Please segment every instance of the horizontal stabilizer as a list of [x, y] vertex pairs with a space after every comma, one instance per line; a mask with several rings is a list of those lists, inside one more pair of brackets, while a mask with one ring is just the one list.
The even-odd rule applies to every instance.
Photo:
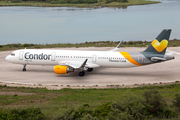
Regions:
[[162, 61], [166, 61], [166, 59], [165, 58], [155, 57], [151, 57], [151, 60], [154, 61], [160, 61], [158, 60]]
[[167, 53], [164, 55], [173, 55], [175, 53], [173, 52], [169, 52], [171, 53]]

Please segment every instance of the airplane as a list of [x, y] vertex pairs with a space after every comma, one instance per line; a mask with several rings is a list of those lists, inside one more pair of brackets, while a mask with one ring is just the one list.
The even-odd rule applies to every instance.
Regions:
[[90, 72], [94, 70], [92, 69], [98, 67], [118, 68], [122, 68], [131, 67], [142, 66], [157, 63], [163, 62], [169, 60], [174, 59], [174, 55], [173, 57], [172, 54], [167, 53], [165, 54], [171, 32], [171, 29], [164, 29], [152, 42], [144, 51], [140, 52], [122, 52], [116, 51], [120, 46], [122, 42], [114, 49], [107, 51], [88, 51], [66, 50], [55, 50], [33, 49], [23, 49], [17, 50], [13, 52], [5, 58], [6, 61], [17, 64], [21, 64], [25, 67], [23, 67], [23, 71], [26, 71], [26, 65], [50, 65], [54, 66], [54, 73], [59, 74], [66, 74], [70, 72], [74, 72], [74, 70], [78, 70], [79, 72], [79, 76], [84, 76], [86, 71]]

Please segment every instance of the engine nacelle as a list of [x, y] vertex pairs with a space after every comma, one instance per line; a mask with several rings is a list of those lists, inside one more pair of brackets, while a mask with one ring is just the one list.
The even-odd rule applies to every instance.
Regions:
[[54, 68], [54, 73], [59, 74], [67, 74], [69, 70], [69, 68], [70, 67], [66, 66], [55, 65]]

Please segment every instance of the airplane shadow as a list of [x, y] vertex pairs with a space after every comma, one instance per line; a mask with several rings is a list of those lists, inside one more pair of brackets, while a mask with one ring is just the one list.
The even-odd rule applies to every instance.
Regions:
[[152, 72], [148, 72], [150, 71], [146, 72], [138, 71], [139, 72], [133, 71], [134, 72], [126, 71], [112, 71], [114, 72], [107, 71], [109, 72], [105, 71], [101, 71], [101, 69], [97, 69], [99, 70], [94, 70], [91, 72], [87, 72], [86, 71], [85, 76], [81, 77], [79, 76], [79, 72], [77, 71], [70, 73], [69, 73], [65, 75], [57, 75], [57, 77], [70, 77], [79, 79], [90, 78], [92, 76], [100, 76], [104, 77], [109, 76], [122, 78], [120, 77], [128, 77], [126, 76], [131, 77], [154, 77], [158, 78], [156, 77], [162, 77], [163, 75], [163, 78], [166, 77], [172, 76], [173, 75], [172, 72], [169, 72], [165, 74], [162, 70], [162, 72], [158, 72], [158, 73], [154, 71]]
[[[147, 71], [132, 71], [134, 72], [128, 71], [123, 71], [123, 68], [122, 71], [110, 71], [106, 72], [108, 71], [103, 71], [103, 68], [97, 68], [95, 69], [91, 72], [85, 72], [85, 76], [81, 77], [79, 75], [79, 71], [70, 72], [67, 74], [61, 75], [55, 74], [55, 76], [58, 77], [66, 77], [76, 79], [81, 79], [90, 78], [92, 76], [99, 76], [106, 77], [104, 76], [124, 77], [128, 76], [137, 77], [141, 77], [139, 76], [146, 77], [159, 77], [172, 76], [172, 72], [164, 73], [163, 71], [156, 73], [158, 72], [152, 71], [153, 72]], [[54, 75], [54, 73], [53, 69], [39, 69], [35, 68], [35, 69], [30, 68], [29, 70], [28, 68], [26, 72], [31, 73], [33, 74], [34, 72], [37, 73], [53, 73]], [[16, 71], [16, 72], [20, 71], [18, 72], [24, 72], [20, 69], [12, 69], [11, 72]]]

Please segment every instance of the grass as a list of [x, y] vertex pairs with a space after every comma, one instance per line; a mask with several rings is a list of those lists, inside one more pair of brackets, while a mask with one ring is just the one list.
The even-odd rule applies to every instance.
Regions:
[[[127, 95], [128, 96], [132, 96], [134, 95], [138, 97], [141, 97], [146, 90], [156, 89], [161, 94], [168, 105], [172, 106], [172, 101], [175, 97], [175, 94], [180, 93], [180, 84], [176, 82], [176, 84], [169, 85], [153, 86], [149, 86], [133, 88], [119, 88], [113, 89], [115, 88], [105, 89], [73, 89], [65, 88], [61, 90], [48, 90], [45, 88], [32, 88], [18, 87], [14, 87], [0, 86], [0, 93], [4, 93], [5, 94], [0, 94], [0, 109], [10, 110], [14, 108], [21, 108], [38, 107], [40, 108], [45, 116], [50, 118], [57, 115], [59, 111], [60, 111], [65, 108], [76, 108], [83, 105], [83, 104], [87, 104], [93, 107], [95, 107], [103, 103], [112, 102], [118, 100], [125, 99]], [[8, 94], [12, 92], [16, 94]], [[172, 107], [171, 109], [176, 109]]]
[[[118, 46], [116, 45], [120, 42], [106, 41], [99, 41], [97, 42], [90, 42], [80, 43], [72, 44], [68, 43], [64, 44], [47, 44], [43, 45], [39, 44], [14, 44], [0, 45], [0, 51], [10, 50], [25, 49], [23, 48], [32, 49], [49, 48], [54, 48], [71, 47], [77, 47], [75, 48], [82, 47], [113, 47]], [[130, 41], [128, 42], [123, 42], [121, 46], [122, 47], [147, 47], [152, 42], [144, 41], [145, 42], [141, 41]], [[173, 47], [180, 46], [180, 40], [176, 39], [172, 40], [170, 40], [168, 46], [169, 47]]]
[[30, 1], [18, 3], [14, 3], [8, 2], [0, 1], [0, 6], [28, 6], [43, 7], [90, 7], [90, 5], [88, 4], [53, 4], [45, 2], [36, 2]]
[[103, 5], [106, 7], [113, 7], [126, 6], [137, 5], [141, 5], [150, 4], [161, 3], [159, 1], [155, 1], [141, 0], [127, 0], [130, 2], [124, 3], [114, 2], [107, 4]]
[[45, 2], [36, 2], [30, 1], [18, 3], [13, 3], [10, 1], [0, 1], [0, 6], [30, 6], [45, 7], [66, 7], [64, 6], [69, 7], [90, 7], [94, 8], [92, 7], [96, 8], [100, 6], [103, 7], [120, 7], [134, 5], [140, 5], [151, 4], [160, 3], [159, 1], [155, 1], [141, 0], [127, 0], [130, 2], [125, 3], [117, 2], [107, 3], [103, 0], [105, 2], [101, 2], [93, 4], [53, 4]]

